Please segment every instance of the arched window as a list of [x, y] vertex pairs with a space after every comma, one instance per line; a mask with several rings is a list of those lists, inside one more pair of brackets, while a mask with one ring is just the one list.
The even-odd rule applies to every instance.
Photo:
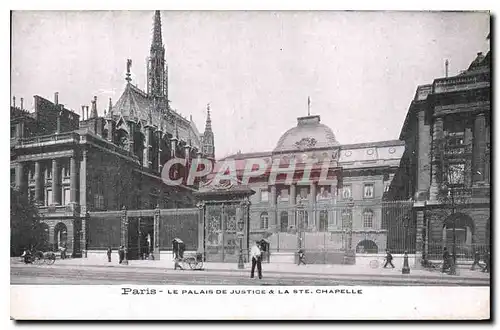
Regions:
[[366, 228], [372, 228], [373, 226], [373, 211], [369, 209], [368, 209], [363, 212], [363, 226]]
[[267, 212], [262, 212], [260, 216], [260, 228], [263, 229], [267, 229], [269, 224], [269, 217]]

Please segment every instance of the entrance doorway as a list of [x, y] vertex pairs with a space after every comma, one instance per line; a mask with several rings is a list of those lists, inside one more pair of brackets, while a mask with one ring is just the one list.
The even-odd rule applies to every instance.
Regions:
[[127, 258], [130, 260], [136, 260], [147, 259], [149, 255], [153, 253], [154, 241], [154, 217], [139, 217], [135, 218], [129, 217], [128, 240], [128, 251]]

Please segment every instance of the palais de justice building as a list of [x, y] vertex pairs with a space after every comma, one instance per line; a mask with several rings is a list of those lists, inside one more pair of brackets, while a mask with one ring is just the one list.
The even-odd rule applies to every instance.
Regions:
[[[278, 176], [275, 184], [269, 185], [269, 171], [257, 178], [252, 178], [248, 186], [256, 192], [251, 198], [250, 221], [251, 239], [267, 238], [273, 250], [286, 251], [295, 251], [298, 245], [309, 250], [355, 250], [359, 252], [382, 252], [386, 249], [389, 223], [384, 215], [383, 197], [391, 182], [404, 152], [404, 142], [397, 140], [342, 145], [336, 138], [331, 128], [321, 122], [319, 114], [297, 118], [297, 125], [284, 132], [272, 151], [253, 153], [240, 153], [221, 159], [218, 163], [235, 160], [238, 179], [242, 179], [242, 175], [246, 160], [257, 158], [263, 159], [269, 165], [278, 160], [283, 174]], [[285, 182], [286, 169], [291, 162], [295, 163], [294, 176], [292, 184]], [[327, 164], [329, 182], [325, 184], [320, 178], [323, 164]], [[307, 168], [307, 161], [316, 163], [311, 170], [310, 179], [303, 180], [303, 175]]]

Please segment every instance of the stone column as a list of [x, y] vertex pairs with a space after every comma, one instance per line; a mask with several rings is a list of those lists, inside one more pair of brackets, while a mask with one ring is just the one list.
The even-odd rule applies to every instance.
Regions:
[[289, 203], [291, 210], [289, 213], [289, 225], [294, 225], [297, 229], [298, 225], [296, 222], [296, 211], [295, 207], [296, 203], [296, 183], [292, 183], [290, 186]]
[[276, 186], [272, 184], [271, 188], [270, 199], [270, 204], [271, 208], [270, 217], [271, 224], [269, 225], [270, 229], [274, 229], [279, 228], [277, 213], [276, 202]]
[[163, 133], [162, 131], [158, 131], [158, 168], [158, 172], [161, 173], [162, 171], [163, 164], [161, 163], [162, 145], [162, 141]]
[[134, 144], [135, 128], [134, 123], [129, 123], [129, 140], [128, 138], [129, 146], [129, 152], [133, 154], [134, 154]]
[[[433, 159], [432, 172], [432, 180], [430, 190], [430, 200], [436, 200], [438, 195], [439, 187], [439, 179], [437, 176], [437, 168], [441, 166], [440, 159], [437, 159], [435, 155]], [[435, 119], [433, 134], [433, 145], [436, 149], [437, 144], [441, 142], [444, 136], [443, 127], [443, 119], [444, 118], [440, 117]]]
[[42, 186], [41, 165], [40, 161], [35, 161], [35, 173], [34, 177], [35, 181], [35, 202], [40, 204], [43, 205], [42, 194]]
[[106, 137], [108, 141], [113, 142], [114, 130], [114, 121], [110, 118], [111, 119], [107, 119], [108, 132], [107, 137]]
[[[79, 183], [80, 181], [79, 188], [79, 202], [80, 206], [85, 207], [86, 207], [87, 203], [87, 180], [86, 182], [87, 174], [87, 151], [83, 149], [79, 169]], [[83, 212], [81, 215], [83, 218], [85, 215]]]
[[311, 182], [310, 187], [309, 205], [310, 213], [309, 228], [310, 228], [315, 231], [318, 227], [318, 218], [316, 210], [316, 191], [317, 186], [315, 182]]
[[75, 156], [71, 156], [73, 157], [70, 157], [70, 202], [75, 204], [76, 202], [77, 204], [77, 191], [78, 179], [77, 166]]
[[[466, 168], [465, 179], [464, 177], [466, 187], [470, 187], [472, 182], [473, 175], [471, 158], [467, 157], [466, 159], [465, 170]], [[473, 139], [472, 131], [471, 127], [466, 127], [465, 129], [464, 138], [464, 142], [465, 152], [471, 152], [472, 150], [471, 145], [472, 147]]]
[[479, 113], [476, 117], [474, 123], [474, 136], [473, 157], [474, 167], [473, 165], [474, 173], [474, 182], [479, 182], [484, 181], [484, 168], [485, 160], [484, 162], [485, 146], [485, 113]]
[[53, 204], [58, 205], [60, 205], [61, 201], [61, 193], [59, 166], [59, 160], [57, 159], [53, 159], [52, 162], [52, 188]]
[[20, 193], [26, 193], [26, 187], [24, 175], [24, 164], [20, 162], [17, 165], [15, 173], [16, 177], [15, 176], [16, 182], [16, 186]]
[[421, 110], [418, 114], [418, 167], [417, 200], [427, 200], [428, 192], [430, 184], [430, 131], [429, 126], [425, 122], [425, 110]]
[[204, 219], [205, 211], [205, 205], [202, 201], [201, 202], [197, 204], [197, 206], [199, 210], [198, 217], [198, 252], [202, 253], [203, 257], [204, 262], [206, 259], [204, 248], [205, 232], [205, 217]]
[[159, 205], [157, 205], [155, 210], [154, 213], [154, 237], [153, 239], [154, 243], [153, 252], [154, 260], [160, 260], [160, 249], [159, 245], [160, 239], [160, 212]]
[[151, 126], [147, 126], [145, 132], [145, 138], [143, 156], [143, 166], [147, 168], [151, 168], [151, 142], [152, 128]]

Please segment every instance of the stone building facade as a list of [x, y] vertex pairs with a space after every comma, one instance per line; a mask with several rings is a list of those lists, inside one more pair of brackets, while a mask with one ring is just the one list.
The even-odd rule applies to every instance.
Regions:
[[[377, 252], [383, 252], [387, 245], [387, 224], [383, 224], [383, 195], [390, 184], [404, 151], [404, 142], [397, 140], [345, 145], [340, 144], [336, 139], [331, 128], [321, 123], [319, 114], [297, 118], [297, 126], [291, 128], [282, 135], [273, 151], [254, 153], [238, 153], [218, 161], [216, 169], [221, 171], [221, 167], [234, 162], [238, 178], [244, 181], [243, 174], [247, 162], [257, 159], [263, 160], [267, 166], [265, 173], [248, 181], [249, 187], [256, 192], [251, 198], [250, 217], [250, 239], [266, 239], [270, 242], [272, 251], [294, 251], [301, 246], [309, 250], [351, 250]], [[274, 183], [269, 181], [273, 164], [278, 164], [279, 172]], [[288, 182], [286, 177], [291, 171], [293, 179]], [[303, 175], [309, 172], [309, 177]]]
[[[452, 250], [454, 238], [458, 257], [471, 258], [474, 251], [488, 249], [490, 242], [490, 188], [491, 88], [491, 56], [489, 51], [486, 55], [479, 53], [467, 69], [456, 76], [435, 79], [432, 84], [419, 86], [409, 109], [399, 139], [406, 142], [406, 149], [399, 168], [386, 197], [394, 200], [415, 200], [415, 210], [417, 226], [417, 241], [420, 252], [432, 258], [438, 258], [444, 246]], [[443, 148], [442, 154], [438, 148]]]
[[[79, 256], [86, 250], [95, 248], [106, 249], [107, 235], [120, 235], [120, 228], [113, 227], [115, 222], [94, 223], [89, 214], [93, 212], [127, 209], [182, 208], [194, 206], [193, 187], [166, 185], [162, 179], [162, 164], [173, 158], [185, 158], [188, 165], [195, 157], [214, 158], [214, 135], [211, 128], [210, 110], [208, 109], [205, 133], [201, 134], [192, 120], [185, 118], [169, 106], [168, 95], [168, 72], [162, 40], [160, 14], [157, 10], [154, 16], [153, 38], [148, 66], [148, 91], [142, 91], [131, 83], [131, 60], [127, 60], [126, 86], [119, 100], [113, 105], [111, 99], [103, 117], [97, 114], [97, 96], [92, 99], [89, 112], [89, 106], [83, 105], [81, 116], [59, 103], [59, 96], [56, 92], [53, 102], [38, 96], [34, 96], [34, 113], [24, 109], [24, 99], [18, 107], [14, 99], [11, 108], [11, 182], [20, 192], [28, 194], [38, 205], [44, 226], [46, 248], [66, 246], [70, 255]], [[172, 167], [171, 178], [187, 176], [180, 168]]]

